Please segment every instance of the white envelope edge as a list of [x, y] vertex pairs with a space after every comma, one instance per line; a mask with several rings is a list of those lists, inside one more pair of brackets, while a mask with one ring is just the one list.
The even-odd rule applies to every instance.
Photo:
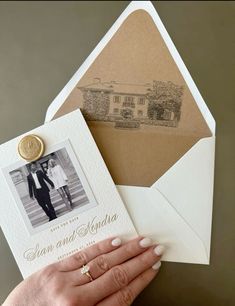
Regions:
[[[212, 215], [213, 192], [214, 170], [215, 134], [215, 122], [210, 112], [172, 41], [158, 15], [153, 5], [148, 1], [132, 1], [70, 80], [50, 105], [47, 111], [45, 121], [50, 121], [87, 70], [121, 25], [126, 18], [133, 12], [137, 10], [142, 9], [149, 13], [153, 19], [180, 71], [189, 87], [192, 94], [199, 108], [211, 131], [213, 136], [202, 139], [197, 143], [172, 167], [150, 188], [146, 188], [126, 186], [117, 186], [130, 213], [137, 229], [141, 234], [153, 232], [153, 225], [158, 233], [153, 239], [169, 245], [169, 249], [163, 259], [169, 261], [199, 263], [208, 264], [210, 255], [210, 246]], [[154, 216], [158, 216], [161, 220], [155, 227]], [[148, 199], [149, 209], [143, 210], [143, 200], [146, 204]], [[208, 163], [203, 163], [203, 171], [198, 171], [202, 160]], [[143, 212], [148, 220], [142, 220]], [[185, 183], [184, 190], [181, 189], [183, 181]], [[190, 172], [194, 174], [189, 181]], [[161, 213], [167, 209], [167, 213], [163, 215]], [[196, 186], [195, 191], [191, 186]], [[183, 177], [182, 173], [187, 177]]]

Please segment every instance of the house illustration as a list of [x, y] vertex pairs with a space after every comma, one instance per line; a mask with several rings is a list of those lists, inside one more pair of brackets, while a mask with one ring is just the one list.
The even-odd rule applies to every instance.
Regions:
[[154, 125], [159, 125], [176, 127], [180, 118], [180, 110], [182, 102], [181, 100], [183, 92], [183, 88], [171, 82], [153, 81], [153, 83], [139, 84], [135, 84], [116, 82], [117, 81], [102, 82], [98, 77], [94, 82], [85, 86], [79, 86], [78, 89], [82, 91], [83, 102], [82, 111], [87, 120], [100, 121], [115, 122], [115, 127], [134, 128], [140, 127], [141, 124]]

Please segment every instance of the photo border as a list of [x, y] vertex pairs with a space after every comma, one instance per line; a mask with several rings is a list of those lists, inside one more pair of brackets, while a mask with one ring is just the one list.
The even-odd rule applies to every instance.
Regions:
[[24, 206], [20, 197], [10, 174], [10, 172], [27, 165], [33, 162], [28, 162], [22, 159], [2, 169], [5, 178], [9, 189], [12, 196], [15, 204], [21, 216], [23, 222], [29, 235], [32, 235], [40, 232], [55, 226], [68, 220], [69, 219], [74, 217], [81, 213], [83, 213], [98, 205], [99, 205], [95, 197], [91, 187], [87, 179], [81, 164], [72, 147], [71, 140], [67, 139], [56, 144], [49, 146], [46, 150], [42, 157], [46, 156], [50, 154], [58, 151], [65, 148], [71, 161], [73, 166], [87, 196], [89, 203], [84, 206], [80, 208], [76, 208], [69, 212], [51, 221], [44, 224], [40, 225], [35, 228], [33, 227], [25, 210]]

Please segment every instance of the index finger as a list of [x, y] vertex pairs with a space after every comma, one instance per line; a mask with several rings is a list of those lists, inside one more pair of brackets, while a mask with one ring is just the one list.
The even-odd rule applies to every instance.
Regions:
[[83, 250], [78, 252], [71, 256], [58, 262], [55, 264], [60, 272], [67, 272], [75, 270], [82, 267], [82, 266], [87, 264], [90, 261], [100, 255], [103, 254], [110, 252], [118, 248], [122, 243], [121, 239], [118, 237], [116, 238], [110, 238], [97, 243]]

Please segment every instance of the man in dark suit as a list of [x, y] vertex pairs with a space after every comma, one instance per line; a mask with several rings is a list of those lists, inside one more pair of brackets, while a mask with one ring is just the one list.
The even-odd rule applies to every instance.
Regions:
[[46, 183], [47, 182], [50, 184], [52, 188], [54, 188], [54, 184], [53, 183], [42, 170], [38, 170], [37, 167], [36, 163], [32, 163], [30, 167], [30, 174], [27, 176], [28, 184], [30, 198], [32, 199], [36, 198], [37, 201], [44, 211], [49, 218], [49, 221], [53, 220], [53, 219], [57, 218], [54, 208], [51, 202], [50, 196], [49, 189]]

